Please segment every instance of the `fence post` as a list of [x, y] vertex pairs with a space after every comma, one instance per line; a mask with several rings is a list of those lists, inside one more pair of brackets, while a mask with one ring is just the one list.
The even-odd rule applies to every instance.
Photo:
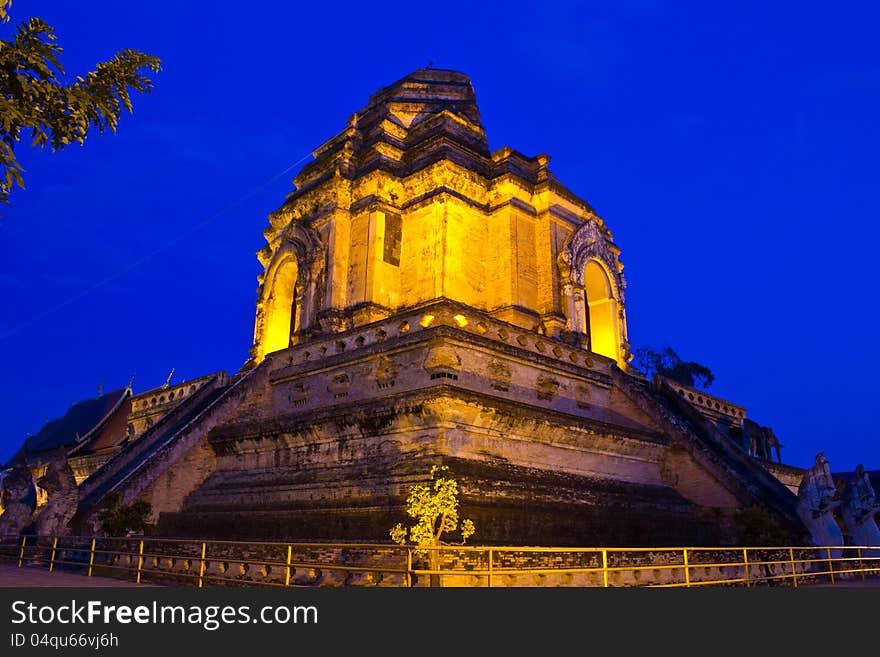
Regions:
[[90, 552], [89, 564], [88, 569], [87, 576], [91, 577], [93, 567], [95, 552], [95, 548], [96, 540], [94, 537], [91, 541]]
[[487, 576], [488, 587], [492, 588], [492, 580], [493, 558], [493, 551], [491, 547], [488, 550], [488, 578]]
[[793, 548], [789, 548], [792, 571], [793, 584], [795, 588], [798, 586], [797, 579], [796, 566], [793, 554]]
[[58, 538], [57, 536], [53, 538], [53, 542], [50, 560], [49, 571], [50, 573], [53, 572], [54, 567], [54, 563], [56, 552]]
[[286, 565], [285, 578], [285, 587], [289, 587], [291, 576], [292, 547], [293, 546], [289, 545], [287, 547]]
[[608, 566], [607, 553], [607, 549], [602, 549], [602, 560], [603, 582], [603, 587], [609, 587], [608, 578], [608, 572], [607, 568]]
[[826, 547], [826, 553], [828, 558], [830, 579], [831, 583], [833, 584], [835, 583], [834, 572], [834, 564], [831, 556], [831, 552], [830, 547]]
[[141, 576], [144, 559], [143, 558], [144, 541], [140, 539], [139, 546], [138, 559], [136, 573], [136, 584], [140, 584], [141, 580]]
[[687, 547], [683, 549], [684, 564], [685, 582], [687, 587], [691, 586], [690, 585], [689, 565], [688, 560], [688, 552]]
[[206, 551], [206, 543], [202, 541], [201, 550], [200, 563], [200, 567], [198, 583], [198, 588], [202, 588], [203, 584], [203, 579], [206, 567], [205, 561]]
[[407, 588], [412, 588], [412, 550], [406, 547], [406, 575], [403, 581], [406, 583]]
[[743, 555], [745, 570], [745, 574], [746, 584], [747, 588], [750, 587], [750, 571], [747, 552], [748, 548], [743, 548]]
[[22, 567], [27, 537], [22, 535], [22, 540], [19, 559], [18, 564], [18, 568]]

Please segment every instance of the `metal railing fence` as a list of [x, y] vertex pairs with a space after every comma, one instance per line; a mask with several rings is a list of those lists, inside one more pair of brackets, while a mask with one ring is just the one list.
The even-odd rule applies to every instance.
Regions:
[[661, 547], [611, 548], [444, 546], [419, 547], [364, 543], [297, 543], [201, 540], [184, 538], [127, 537], [26, 536], [0, 538], [0, 561], [15, 562], [19, 568], [28, 566], [124, 578], [136, 584], [148, 582], [181, 586], [270, 586], [291, 587], [340, 586], [480, 586], [484, 587], [541, 586], [616, 587], [794, 586], [845, 582], [880, 577], [880, 546]]

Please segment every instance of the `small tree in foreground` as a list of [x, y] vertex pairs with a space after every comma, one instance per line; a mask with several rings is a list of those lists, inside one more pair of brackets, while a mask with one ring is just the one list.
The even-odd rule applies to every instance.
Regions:
[[431, 482], [427, 484], [419, 484], [412, 487], [406, 502], [406, 513], [415, 520], [416, 524], [407, 529], [403, 524], [399, 523], [390, 530], [392, 540], [404, 546], [408, 542], [422, 547], [443, 545], [442, 535], [459, 531], [462, 539], [459, 544], [463, 544], [475, 531], [474, 523], [469, 519], [459, 520], [458, 510], [459, 506], [457, 481], [449, 476], [449, 468], [445, 466], [433, 466], [431, 472]]
[[130, 534], [143, 534], [149, 526], [149, 518], [152, 512], [151, 504], [144, 500], [135, 500], [129, 505], [121, 504], [120, 497], [115, 491], [107, 496], [104, 508], [98, 517], [102, 531], [109, 536], [118, 537], [124, 537]]

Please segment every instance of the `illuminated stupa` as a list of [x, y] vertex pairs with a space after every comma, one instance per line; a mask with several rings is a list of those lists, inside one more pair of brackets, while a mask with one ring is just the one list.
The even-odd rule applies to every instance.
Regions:
[[760, 503], [785, 524], [795, 526], [794, 494], [762, 465], [724, 438], [718, 423], [740, 423], [741, 408], [721, 402], [710, 419], [681, 398], [684, 393], [650, 383], [630, 367], [621, 254], [604, 220], [552, 175], [547, 155], [527, 156], [507, 147], [490, 151], [470, 79], [457, 71], [422, 69], [375, 93], [340, 133], [320, 146], [265, 230], [252, 356], [239, 374], [214, 377], [83, 483], [79, 521], [86, 528], [107, 492], [151, 500], [161, 534], [176, 536], [388, 541], [388, 530], [403, 517], [403, 503], [410, 485], [428, 479], [432, 464], [447, 463], [461, 486], [463, 514], [477, 522], [476, 542], [542, 545], [635, 545], [714, 544], [729, 541], [734, 510]]

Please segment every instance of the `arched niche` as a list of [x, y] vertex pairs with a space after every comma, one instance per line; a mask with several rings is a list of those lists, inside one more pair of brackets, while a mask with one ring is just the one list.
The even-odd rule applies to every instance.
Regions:
[[301, 307], [302, 295], [298, 288], [299, 268], [295, 257], [291, 255], [280, 262], [274, 271], [264, 309], [264, 320], [263, 349], [264, 353], [270, 353], [290, 347], [291, 337], [301, 322]]
[[325, 263], [323, 246], [317, 232], [301, 223], [291, 223], [273, 245], [273, 253], [262, 276], [258, 298], [254, 346], [251, 353], [256, 362], [260, 362], [266, 354], [285, 349], [303, 335], [314, 328], [316, 314], [321, 305]]
[[612, 248], [610, 233], [597, 219], [591, 218], [582, 224], [570, 235], [557, 257], [561, 298], [560, 309], [566, 318], [566, 329], [573, 336], [585, 336], [579, 342], [595, 353], [612, 358], [624, 369], [630, 357], [628, 350], [624, 304], [625, 281], [622, 272], [623, 267]]
[[610, 278], [604, 266], [596, 259], [587, 260], [583, 273], [583, 286], [587, 309], [588, 325], [591, 350], [595, 353], [618, 360], [620, 356], [620, 331], [618, 323], [618, 303], [616, 299]]

